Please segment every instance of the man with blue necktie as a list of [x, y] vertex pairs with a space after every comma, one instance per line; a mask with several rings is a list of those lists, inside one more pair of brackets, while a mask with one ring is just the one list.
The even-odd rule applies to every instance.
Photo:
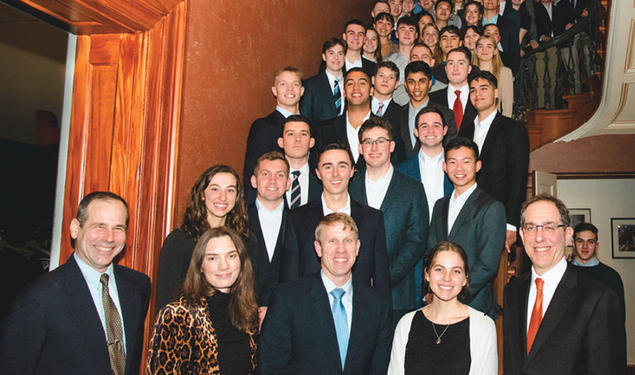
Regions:
[[260, 373], [265, 374], [385, 374], [389, 363], [391, 335], [390, 302], [368, 286], [353, 282], [352, 269], [360, 249], [357, 224], [348, 214], [336, 212], [324, 217], [316, 227], [314, 247], [321, 264], [321, 271], [279, 287], [273, 293], [263, 325], [260, 340]]

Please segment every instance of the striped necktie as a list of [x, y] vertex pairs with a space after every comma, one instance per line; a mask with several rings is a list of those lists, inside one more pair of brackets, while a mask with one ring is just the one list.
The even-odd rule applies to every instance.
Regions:
[[291, 188], [291, 200], [289, 204], [290, 208], [296, 208], [296, 207], [300, 206], [301, 200], [301, 190], [299, 182], [299, 176], [301, 172], [298, 170], [292, 172], [293, 178]]
[[120, 316], [115, 304], [110, 295], [108, 286], [109, 276], [105, 273], [100, 276], [100, 281], [102, 285], [102, 302], [105, 314], [107, 333], [107, 346], [112, 370], [114, 375], [123, 375], [125, 368], [125, 355], [123, 347], [123, 329]]
[[339, 85], [339, 81], [337, 78], [334, 82], [333, 93], [337, 115], [339, 116], [342, 106], [342, 98], [340, 89]]

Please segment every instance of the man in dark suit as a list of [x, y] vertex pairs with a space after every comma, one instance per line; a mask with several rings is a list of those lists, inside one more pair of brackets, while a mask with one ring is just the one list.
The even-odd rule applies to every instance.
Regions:
[[35, 281], [16, 300], [10, 309], [0, 329], [0, 367], [5, 374], [139, 374], [143, 339], [144, 322], [150, 293], [150, 282], [148, 276], [124, 267], [113, 264], [113, 260], [125, 247], [128, 211], [126, 202], [116, 194], [108, 192], [94, 192], [85, 196], [79, 205], [77, 216], [71, 221], [70, 232], [73, 239], [75, 252], [66, 263]]
[[290, 188], [291, 182], [289, 178], [289, 164], [283, 155], [275, 150], [261, 156], [258, 160], [251, 178], [251, 185], [257, 192], [257, 199], [248, 206], [248, 224], [250, 231], [256, 238], [258, 245], [257, 252], [253, 256], [252, 261], [257, 264], [254, 268], [258, 270], [255, 276], [255, 286], [259, 309], [260, 322], [264, 318], [272, 291], [277, 286], [279, 277], [279, 259], [283, 244], [285, 223], [288, 211], [284, 196], [286, 191]]
[[429, 106], [436, 107], [443, 115], [445, 124], [448, 126], [446, 141], [455, 137], [457, 133], [457, 129], [453, 112], [441, 105], [432, 103], [429, 94], [432, 84], [432, 72], [428, 64], [422, 61], [414, 61], [407, 64], [405, 72], [406, 75], [404, 84], [409, 98], [408, 103], [402, 107], [401, 114], [401, 127], [398, 132], [405, 148], [406, 158], [411, 158], [418, 153], [417, 139], [415, 133], [415, 118], [420, 110]]
[[430, 101], [434, 103], [450, 109], [454, 112], [454, 117], [458, 132], [463, 125], [473, 123], [477, 113], [475, 109], [470, 102], [469, 97], [468, 75], [472, 70], [470, 63], [470, 52], [464, 47], [459, 47], [449, 51], [447, 57], [445, 68], [445, 72], [448, 79], [448, 87], [430, 94]]
[[389, 299], [391, 289], [389, 276], [384, 223], [382, 212], [351, 199], [348, 193], [349, 180], [353, 175], [352, 157], [346, 144], [331, 143], [323, 146], [320, 154], [316, 172], [323, 185], [323, 194], [320, 198], [290, 211], [285, 232], [285, 246], [281, 259], [280, 282], [292, 281], [319, 270], [320, 264], [312, 245], [315, 239], [314, 229], [324, 216], [332, 212], [343, 212], [353, 217], [359, 229], [359, 236], [361, 244], [360, 253], [353, 271], [353, 279], [361, 285], [371, 286]]
[[500, 32], [496, 43], [500, 42], [499, 49], [501, 46], [504, 52], [501, 56], [503, 63], [511, 69], [515, 74], [520, 66], [519, 37], [520, 27], [510, 20], [503, 16], [499, 15], [499, 0], [483, 0], [484, 13], [482, 21], [484, 31], [487, 26], [491, 24], [496, 25]]
[[334, 118], [343, 113], [344, 107], [343, 88], [343, 69], [347, 47], [346, 42], [338, 38], [331, 38], [324, 43], [322, 49], [322, 59], [325, 63], [326, 68], [322, 70], [316, 75], [304, 81], [303, 83], [305, 90], [304, 94], [300, 102], [300, 113], [308, 118], [312, 124], [316, 124], [322, 121]]
[[283, 151], [284, 155], [290, 166], [291, 187], [286, 194], [286, 201], [289, 208], [295, 208], [319, 197], [322, 192], [322, 187], [315, 173], [314, 168], [316, 164], [316, 153], [309, 151], [315, 146], [315, 140], [312, 135], [312, 130], [308, 118], [301, 115], [292, 115], [286, 119], [283, 125], [283, 132], [280, 138], [278, 138], [278, 144]]
[[454, 192], [449, 196], [443, 197], [436, 202], [433, 211], [428, 240], [428, 248], [431, 248], [441, 241], [452, 241], [461, 245], [467, 254], [470, 273], [469, 282], [470, 306], [494, 318], [496, 317], [495, 300], [492, 289], [492, 282], [496, 275], [505, 238], [505, 210], [502, 204], [477, 186], [476, 173], [481, 169], [481, 162], [478, 158], [478, 149], [475, 143], [463, 137], [457, 137], [446, 145], [444, 168], [454, 186]]
[[520, 233], [526, 252], [532, 263], [531, 272], [513, 279], [506, 285], [504, 293], [504, 371], [505, 375], [535, 374], [539, 375], [599, 374], [626, 375], [626, 342], [623, 316], [617, 294], [609, 287], [571, 265], [567, 265], [564, 254], [567, 241], [572, 235], [567, 208], [558, 198], [543, 194], [528, 199], [523, 205], [521, 212]]
[[496, 78], [488, 71], [476, 71], [470, 75], [470, 100], [478, 113], [478, 117], [460, 130], [459, 135], [473, 140], [478, 145], [483, 166], [477, 177], [478, 186], [491, 195], [505, 206], [506, 213], [507, 231], [505, 245], [508, 250], [517, 238], [517, 230], [521, 205], [525, 198], [528, 172], [529, 156], [529, 142], [527, 129], [523, 125], [512, 119], [504, 116], [497, 111], [498, 92]]
[[425, 255], [428, 224], [428, 212], [425, 192], [422, 185], [395, 170], [389, 159], [394, 148], [392, 129], [387, 120], [380, 118], [371, 118], [362, 125], [359, 135], [360, 141], [360, 151], [366, 162], [365, 172], [355, 175], [349, 187], [349, 193], [354, 200], [383, 211], [389, 262], [390, 282], [392, 286], [393, 318], [395, 325], [404, 314], [417, 308], [420, 304], [416, 291], [414, 272], [415, 264]]
[[[253, 169], [258, 158], [265, 153], [276, 150], [279, 150], [277, 142], [282, 133], [282, 125], [286, 117], [299, 113], [299, 103], [304, 91], [302, 84], [301, 72], [296, 68], [287, 66], [276, 72], [272, 89], [272, 93], [276, 100], [276, 109], [266, 117], [258, 119], [252, 123], [247, 140], [243, 173], [243, 181], [249, 181], [253, 173]], [[255, 190], [245, 183], [245, 199], [247, 203], [252, 203], [255, 199], [256, 194]]]
[[356, 281], [351, 270], [360, 251], [360, 240], [356, 223], [351, 217], [343, 213], [332, 213], [321, 219], [315, 230], [315, 241], [311, 243], [320, 260], [320, 268], [315, 272], [299, 280], [280, 286], [273, 294], [268, 312], [263, 324], [260, 340], [260, 370], [261, 374], [365, 374], [385, 374], [389, 363], [391, 338], [390, 305], [384, 296], [365, 285]]
[[[355, 67], [362, 68], [369, 76], [373, 76], [375, 73], [377, 68], [375, 62], [368, 60], [362, 56], [362, 50], [365, 38], [366, 38], [366, 25], [360, 19], [354, 19], [347, 21], [342, 37], [342, 39], [346, 42], [347, 46], [344, 66], [342, 67], [343, 73]], [[320, 71], [323, 71], [326, 67], [325, 61], [323, 59], [320, 66]]]

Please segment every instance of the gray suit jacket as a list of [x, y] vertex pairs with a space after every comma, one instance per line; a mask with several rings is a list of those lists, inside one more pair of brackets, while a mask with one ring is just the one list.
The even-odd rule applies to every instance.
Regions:
[[496, 275], [506, 234], [505, 209], [503, 205], [492, 197], [477, 187], [468, 198], [458, 215], [449, 233], [448, 232], [448, 222], [449, 202], [452, 195], [441, 198], [436, 202], [434, 207], [428, 240], [428, 248], [430, 249], [441, 241], [450, 241], [455, 242], [462, 246], [467, 253], [470, 275], [469, 280], [470, 306], [489, 315], [494, 318], [495, 304], [492, 288], [492, 282]]

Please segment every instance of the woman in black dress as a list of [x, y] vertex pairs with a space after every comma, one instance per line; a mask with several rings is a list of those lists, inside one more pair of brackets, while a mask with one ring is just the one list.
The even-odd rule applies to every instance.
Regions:
[[427, 291], [432, 294], [431, 302], [421, 309], [406, 314], [398, 323], [395, 332], [388, 374], [424, 374], [435, 375], [449, 374], [456, 375], [497, 375], [497, 351], [496, 332], [494, 322], [484, 314], [464, 304], [468, 292], [469, 272], [466, 253], [460, 245], [452, 242], [440, 242], [431, 251], [427, 260], [424, 273]]

